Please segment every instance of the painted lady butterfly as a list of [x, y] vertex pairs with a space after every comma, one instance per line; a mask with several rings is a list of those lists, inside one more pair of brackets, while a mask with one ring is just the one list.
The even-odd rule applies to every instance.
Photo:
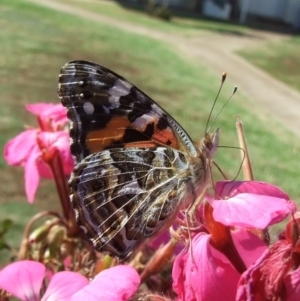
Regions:
[[133, 85], [120, 76], [106, 68], [88, 61], [72, 61], [64, 65], [59, 76], [58, 93], [63, 105], [67, 108], [70, 121], [71, 151], [76, 161], [76, 166], [69, 181], [70, 194], [77, 221], [97, 250], [106, 252], [121, 259], [128, 259], [138, 246], [148, 238], [156, 235], [172, 224], [179, 210], [192, 203], [200, 195], [210, 182], [210, 171], [209, 164], [217, 148], [218, 140], [218, 130], [212, 136], [206, 133], [199, 147], [195, 147], [188, 135], [177, 122], [154, 101]]

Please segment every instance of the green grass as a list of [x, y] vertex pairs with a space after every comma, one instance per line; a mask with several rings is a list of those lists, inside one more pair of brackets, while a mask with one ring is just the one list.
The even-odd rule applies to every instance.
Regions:
[[[0, 143], [2, 148], [7, 141], [23, 130], [24, 124], [36, 126], [36, 120], [24, 109], [24, 104], [39, 102], [59, 102], [56, 94], [58, 73], [62, 65], [69, 60], [78, 59], [92, 60], [110, 68], [126, 77], [159, 102], [187, 131], [195, 140], [199, 140], [203, 135], [207, 117], [221, 80], [197, 62], [192, 62], [177, 54], [171, 46], [92, 21], [57, 12], [20, 0], [2, 0], [0, 4], [0, 22], [2, 30], [0, 32], [0, 93], [1, 116], [0, 121], [1, 134]], [[256, 179], [267, 181], [279, 185], [295, 198], [300, 198], [297, 181], [300, 162], [297, 155], [300, 149], [300, 142], [269, 118], [251, 113], [251, 105], [241, 93], [238, 93], [222, 113], [213, 126], [221, 128], [221, 145], [236, 146], [237, 142], [235, 131], [235, 116], [239, 115], [244, 123], [255, 175]], [[22, 210], [26, 204], [24, 193], [23, 173], [21, 169], [7, 166], [2, 157], [0, 163], [1, 172], [0, 193], [0, 221], [12, 214], [22, 225], [32, 215], [31, 211]], [[51, 181], [42, 181], [32, 210], [53, 209], [59, 208], [55, 187]], [[240, 162], [240, 151], [219, 148], [216, 160], [232, 179], [236, 175]], [[225, 85], [216, 110], [217, 113], [232, 89], [230, 85]], [[14, 236], [16, 243], [21, 236]]]
[[189, 17], [184, 17], [182, 11], [180, 16], [172, 15], [171, 21], [165, 21], [161, 19], [147, 15], [146, 11], [144, 10], [142, 6], [132, 5], [123, 6], [116, 1], [95, 1], [73, 0], [62, 0], [61, 3], [65, 3], [79, 8], [111, 17], [117, 20], [132, 22], [147, 27], [165, 32], [180, 34], [186, 36], [196, 36], [200, 34], [209, 34], [212, 32], [218, 32], [242, 35], [248, 30], [243, 25], [231, 24], [229, 22], [215, 21], [204, 19], [198, 14], [193, 15], [193, 18]]
[[[5, 217], [3, 213], [0, 220], [1, 226], [3, 220], [6, 219], [13, 221], [12, 227], [8, 231], [5, 236], [5, 240], [7, 244], [15, 250], [18, 250], [20, 246], [20, 239], [24, 232], [24, 225], [28, 223], [28, 219], [38, 213], [38, 208], [30, 206], [20, 199], [18, 202], [18, 206], [16, 211], [16, 203], [7, 202], [1, 203], [1, 211], [5, 213]], [[16, 255], [6, 250], [0, 250], [0, 267], [2, 262], [2, 258], [9, 258], [13, 255]]]
[[300, 36], [293, 36], [293, 37], [279, 41], [266, 43], [262, 46], [254, 48], [246, 49], [238, 52], [239, 54], [246, 58], [248, 61], [269, 73], [276, 78], [284, 82], [295, 89], [300, 90], [300, 50]]

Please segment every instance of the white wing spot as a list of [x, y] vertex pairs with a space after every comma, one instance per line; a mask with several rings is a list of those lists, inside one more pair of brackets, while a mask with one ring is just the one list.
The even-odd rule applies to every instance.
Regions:
[[83, 104], [83, 108], [86, 114], [90, 115], [93, 114], [95, 109], [93, 104], [90, 102], [86, 102]]

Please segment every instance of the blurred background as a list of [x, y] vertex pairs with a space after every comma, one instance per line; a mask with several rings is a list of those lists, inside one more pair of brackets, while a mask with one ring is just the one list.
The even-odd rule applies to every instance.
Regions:
[[[238, 91], [214, 123], [211, 129], [221, 128], [221, 145], [227, 147], [218, 149], [216, 161], [231, 180], [237, 176], [241, 162], [239, 150], [230, 147], [238, 146], [235, 124], [238, 115], [244, 125], [255, 179], [272, 183], [282, 188], [295, 200], [300, 200], [298, 185], [300, 164], [300, 92], [300, 39], [298, 34], [300, 29], [300, 0], [238, 0], [234, 1], [192, 0], [105, 1], [97, 0], [1, 0], [0, 5], [0, 111], [1, 147], [27, 127], [37, 127], [36, 118], [25, 110], [24, 104], [43, 102], [60, 103], [57, 94], [57, 78], [61, 67], [68, 61], [76, 59], [90, 60], [106, 66], [129, 80], [155, 100], [179, 122], [195, 141], [199, 141], [203, 136], [209, 113], [221, 82], [222, 71], [226, 71], [228, 76], [212, 116], [217, 114], [230, 95], [234, 86], [238, 86]], [[2, 155], [0, 159], [1, 176], [0, 185], [0, 221], [6, 218], [13, 220], [12, 234], [6, 239], [17, 248], [25, 224], [34, 213], [46, 209], [60, 210], [54, 181], [42, 180], [33, 206], [28, 204], [24, 190], [24, 174], [22, 169], [8, 166]]]

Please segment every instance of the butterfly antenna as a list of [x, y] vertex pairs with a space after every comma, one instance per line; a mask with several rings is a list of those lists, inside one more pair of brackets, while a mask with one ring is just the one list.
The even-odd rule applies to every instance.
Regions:
[[206, 132], [208, 132], [209, 131], [211, 127], [214, 123], [220, 114], [231, 99], [236, 92], [237, 90], [237, 86], [235, 86], [232, 92], [232, 93], [228, 99], [222, 107], [221, 109], [216, 116], [212, 121]]
[[[245, 151], [244, 149], [240, 147], [228, 146], [217, 146], [220, 148], [232, 149], [241, 150], [243, 154], [242, 159], [242, 161], [237, 172], [235, 177], [227, 183], [229, 183], [234, 182], [238, 177], [242, 169], [244, 161], [245, 161]], [[221, 168], [217, 163], [213, 161], [213, 164], [218, 170], [224, 178], [226, 180], [228, 179], [224, 173], [223, 172]]]
[[[208, 117], [205, 129], [205, 134], [207, 133], [210, 128], [212, 124], [208, 127], [209, 121], [210, 123], [211, 116], [215, 106], [220, 93], [223, 85], [225, 81], [227, 75], [226, 72], [223, 72], [222, 77], [221, 84], [219, 88], [218, 92], [216, 96], [211, 109]], [[214, 118], [213, 122], [215, 120]]]

